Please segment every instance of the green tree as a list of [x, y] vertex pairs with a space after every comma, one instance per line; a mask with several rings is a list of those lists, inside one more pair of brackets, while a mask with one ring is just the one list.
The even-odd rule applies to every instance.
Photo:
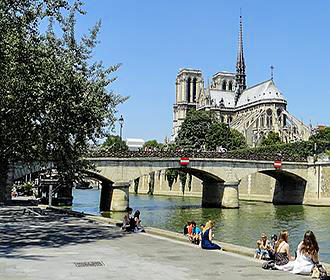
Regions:
[[314, 141], [329, 141], [330, 143], [330, 127], [326, 127], [326, 128], [319, 130], [318, 132], [311, 136], [309, 140]]
[[[92, 58], [92, 51], [97, 43], [97, 35], [100, 29], [100, 22], [90, 30], [90, 34], [78, 40], [75, 35], [76, 13], [83, 14], [80, 0], [75, 0], [71, 7], [66, 0], [23, 0], [19, 1], [4, 0], [0, 2], [0, 189], [4, 190], [10, 183], [7, 176], [10, 166], [17, 161], [46, 163], [52, 161], [59, 173], [61, 182], [70, 182], [83, 168], [91, 168], [90, 163], [83, 159], [89, 149], [89, 144], [104, 136], [108, 129], [112, 129], [115, 119], [114, 115], [116, 106], [126, 99], [106, 89], [115, 79], [109, 76], [119, 68], [120, 64], [106, 68], [100, 63], [91, 64]], [[42, 21], [49, 21], [48, 29], [42, 33], [39, 28]], [[0, 201], [5, 199], [3, 190], [0, 194]], [[53, 32], [56, 25], [58, 36]]]
[[214, 115], [210, 112], [202, 111], [197, 111], [193, 110], [188, 112], [187, 116], [183, 123], [176, 139], [177, 146], [185, 147], [189, 149], [199, 149], [205, 145], [206, 150], [211, 150], [215, 151], [217, 147], [222, 147], [228, 150], [232, 150], [246, 147], [246, 141], [244, 136], [239, 132], [233, 129], [230, 129], [227, 124], [220, 123]]
[[235, 129], [231, 129], [230, 132], [231, 133], [230, 142], [227, 149], [230, 150], [242, 149], [247, 147], [246, 139], [245, 139], [244, 135]]
[[128, 146], [127, 146], [126, 142], [123, 141], [120, 137], [121, 136], [113, 135], [109, 135], [106, 139], [104, 143], [102, 144], [102, 148], [104, 148], [108, 149], [112, 151], [116, 151], [121, 150], [126, 151], [128, 150]]
[[214, 118], [210, 112], [204, 111], [189, 110], [185, 119], [181, 126], [175, 141], [178, 146], [183, 147], [190, 149], [199, 149], [205, 144], [206, 136]]
[[263, 138], [261, 142], [261, 146], [269, 146], [281, 144], [283, 143], [280, 137], [279, 137], [278, 133], [271, 131], [267, 134], [267, 137]]
[[219, 122], [216, 122], [212, 123], [207, 132], [206, 137], [206, 149], [215, 151], [217, 147], [221, 146], [224, 148], [228, 149], [230, 144], [231, 132], [228, 126], [228, 125]]
[[150, 148], [161, 149], [164, 145], [162, 143], [158, 143], [157, 140], [149, 140], [145, 142], [142, 148], [144, 150], [146, 148]]

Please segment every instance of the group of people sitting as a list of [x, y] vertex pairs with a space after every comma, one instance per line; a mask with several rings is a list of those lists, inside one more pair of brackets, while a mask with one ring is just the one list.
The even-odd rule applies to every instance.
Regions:
[[289, 272], [295, 274], [300, 274], [307, 275], [311, 274], [314, 267], [320, 269], [318, 256], [319, 248], [318, 243], [314, 234], [311, 230], [306, 231], [302, 241], [298, 245], [295, 256], [291, 256], [290, 249], [288, 242], [289, 234], [287, 230], [282, 230], [279, 235], [278, 240], [276, 235], [273, 235], [271, 241], [268, 240], [267, 235], [263, 233], [257, 243], [255, 254], [255, 258], [270, 260], [262, 265], [264, 269], [276, 269]]
[[142, 225], [141, 226], [140, 211], [138, 210], [136, 210], [134, 214], [135, 215], [132, 215], [133, 211], [133, 209], [127, 206], [126, 213], [123, 219], [122, 230], [128, 232], [145, 232], [145, 231]]
[[202, 249], [222, 249], [219, 245], [212, 242], [214, 235], [212, 232], [212, 229], [214, 225], [213, 221], [209, 220], [205, 225], [201, 224], [199, 228], [194, 221], [188, 222], [187, 223], [184, 228], [183, 232], [193, 244], [200, 245]]

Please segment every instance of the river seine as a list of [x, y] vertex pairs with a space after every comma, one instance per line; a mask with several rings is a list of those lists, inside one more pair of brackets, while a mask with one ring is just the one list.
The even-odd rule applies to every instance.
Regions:
[[[309, 229], [314, 232], [318, 241], [320, 249], [320, 257], [321, 261], [330, 263], [330, 207], [314, 207], [298, 205], [286, 205], [276, 206], [270, 203], [248, 202], [240, 202], [240, 209], [201, 208], [201, 199], [199, 198], [134, 195], [130, 195], [130, 206], [134, 211], [138, 209], [141, 213], [142, 225], [160, 228], [176, 232], [181, 232], [186, 222], [194, 220], [198, 224], [205, 223], [210, 219], [215, 221], [216, 225], [214, 231], [215, 239], [226, 242], [249, 247], [255, 247], [255, 242], [259, 237], [261, 232], [265, 232], [269, 237], [274, 233], [278, 235], [279, 231], [283, 229], [288, 229], [289, 233], [289, 242], [292, 254], [303, 237], [304, 232]], [[101, 215], [99, 211], [99, 204], [100, 190], [94, 189], [89, 190], [73, 190], [73, 210], [94, 214]], [[105, 216], [121, 220], [124, 213], [101, 213]]]

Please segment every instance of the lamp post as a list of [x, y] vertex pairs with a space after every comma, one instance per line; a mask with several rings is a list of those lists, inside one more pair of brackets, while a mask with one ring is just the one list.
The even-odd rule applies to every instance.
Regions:
[[122, 141], [122, 130], [124, 122], [124, 119], [122, 115], [121, 115], [118, 121], [119, 121], [120, 127], [120, 138]]

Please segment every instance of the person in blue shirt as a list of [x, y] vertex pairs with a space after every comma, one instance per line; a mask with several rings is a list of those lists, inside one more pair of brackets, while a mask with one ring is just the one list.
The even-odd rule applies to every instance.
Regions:
[[194, 223], [193, 228], [193, 243], [197, 245], [199, 245], [201, 238], [201, 229], [195, 224], [197, 223]]

